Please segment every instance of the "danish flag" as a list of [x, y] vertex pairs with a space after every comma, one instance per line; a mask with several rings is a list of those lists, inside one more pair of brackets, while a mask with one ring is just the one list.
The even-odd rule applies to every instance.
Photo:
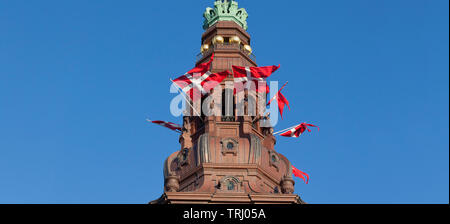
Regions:
[[[265, 83], [265, 86], [260, 86], [259, 83], [261, 82], [265, 82], [267, 78], [273, 73], [280, 68], [280, 64], [279, 66], [254, 67], [248, 67], [232, 66], [234, 77], [235, 83], [242, 83], [245, 85], [245, 89], [249, 90], [251, 86], [252, 82], [255, 83], [256, 91], [260, 93], [264, 92], [267, 93], [269, 92], [269, 86]], [[237, 93], [244, 90], [238, 87], [240, 86], [235, 85]]]
[[211, 74], [210, 70], [211, 64], [214, 58], [214, 53], [209, 62], [201, 64], [196, 67], [188, 72], [184, 75], [173, 81], [176, 84], [181, 88], [181, 90], [191, 97], [192, 100], [201, 99], [200, 95], [201, 97], [208, 93], [228, 76], [230, 75], [230, 71], [225, 71], [218, 73]]
[[292, 137], [297, 138], [301, 135], [307, 130], [310, 132], [312, 131], [307, 127], [315, 127], [319, 128], [320, 127], [311, 124], [303, 123], [299, 125], [284, 133], [280, 134], [280, 136], [288, 137]]
[[306, 173], [298, 169], [293, 166], [292, 165], [292, 169], [294, 176], [298, 177], [304, 180], [307, 185], [309, 182], [309, 175]]
[[269, 106], [273, 100], [277, 100], [280, 114], [281, 114], [281, 118], [283, 119], [283, 111], [286, 104], [290, 110], [289, 102], [284, 96], [281, 92], [288, 83], [287, 81], [283, 86], [276, 94], [268, 103], [267, 106]]
[[182, 127], [179, 125], [175, 124], [171, 122], [159, 121], [154, 121], [147, 119], [148, 122], [162, 126], [170, 129], [174, 131], [180, 132], [182, 131]]

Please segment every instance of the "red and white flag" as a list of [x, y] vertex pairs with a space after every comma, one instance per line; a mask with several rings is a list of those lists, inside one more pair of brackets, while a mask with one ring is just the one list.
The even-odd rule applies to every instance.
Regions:
[[176, 85], [180, 87], [183, 92], [190, 96], [190, 98], [194, 100], [201, 99], [201, 96], [203, 96], [210, 92], [211, 88], [212, 89], [222, 82], [226, 77], [230, 75], [230, 71], [225, 71], [218, 73], [213, 74], [209, 71], [214, 57], [213, 54], [209, 62], [201, 64], [194, 68], [184, 75], [178, 78], [173, 81]]
[[[254, 67], [248, 67], [232, 66], [234, 77], [235, 83], [244, 83], [244, 89], [240, 88], [236, 84], [236, 92], [242, 91], [246, 89], [250, 90], [251, 84], [254, 83], [256, 88], [256, 91], [260, 93], [264, 92], [269, 94], [269, 86], [265, 83], [267, 78], [273, 73], [281, 67], [279, 66]], [[259, 84], [264, 81], [263, 85]]]
[[294, 176], [298, 177], [304, 180], [307, 185], [309, 182], [309, 175], [306, 173], [298, 169], [293, 166], [292, 167], [292, 168]]
[[281, 134], [279, 135], [281, 136], [288, 137], [292, 137], [297, 138], [301, 135], [307, 130], [310, 132], [312, 131], [307, 127], [315, 127], [319, 128], [320, 127], [311, 124], [303, 123], [295, 127], [288, 131]]
[[181, 126], [171, 122], [159, 121], [154, 121], [147, 119], [148, 122], [162, 126], [170, 129], [174, 131], [180, 132], [182, 131], [182, 127]]
[[267, 106], [269, 106], [273, 100], [276, 100], [278, 103], [279, 111], [281, 115], [282, 120], [283, 118], [283, 113], [285, 105], [287, 105], [290, 111], [289, 101], [284, 97], [284, 96], [281, 92], [288, 83], [287, 81], [283, 86], [276, 94], [268, 103]]

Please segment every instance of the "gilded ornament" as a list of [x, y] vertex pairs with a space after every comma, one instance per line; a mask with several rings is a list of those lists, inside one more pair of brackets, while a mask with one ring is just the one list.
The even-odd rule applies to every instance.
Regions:
[[205, 44], [201, 46], [201, 53], [203, 53], [209, 50], [209, 45], [207, 44]]
[[243, 49], [245, 49], [243, 50], [249, 54], [249, 55], [252, 54], [252, 49], [250, 45], [244, 45]]
[[240, 38], [238, 36], [234, 36], [230, 38], [229, 42], [232, 44], [240, 44], [241, 42]]
[[219, 36], [215, 36], [212, 41], [213, 44], [223, 44], [224, 42], [224, 38], [222, 36], [218, 35]]

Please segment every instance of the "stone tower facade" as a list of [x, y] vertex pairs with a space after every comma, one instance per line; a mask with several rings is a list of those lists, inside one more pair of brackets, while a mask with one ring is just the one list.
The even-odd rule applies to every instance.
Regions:
[[[269, 117], [255, 113], [250, 113], [248, 108], [253, 107], [263, 111], [266, 103], [266, 94], [259, 94], [253, 91], [246, 91], [242, 94], [234, 94], [233, 87], [226, 83], [234, 83], [231, 75], [221, 83], [221, 97], [215, 98], [210, 103], [220, 110], [221, 116], [194, 116], [186, 115], [183, 119], [183, 132], [180, 137], [180, 150], [168, 157], [164, 164], [165, 192], [160, 199], [150, 202], [154, 204], [224, 203], [267, 204], [302, 204], [303, 202], [298, 195], [294, 194], [294, 183], [291, 164], [287, 158], [275, 150], [276, 138], [272, 135], [273, 129], [269, 126], [261, 124], [268, 121]], [[201, 40], [201, 52], [197, 57], [197, 64], [206, 62], [214, 55], [211, 72], [232, 71], [232, 65], [257, 67], [251, 47], [251, 39], [247, 31], [247, 13], [245, 9], [239, 9], [237, 1], [217, 0], [214, 8], [207, 8], [204, 14], [205, 20], [204, 27], [205, 31]], [[239, 116], [238, 108], [244, 108], [243, 116]], [[195, 114], [191, 108], [188, 114]]]

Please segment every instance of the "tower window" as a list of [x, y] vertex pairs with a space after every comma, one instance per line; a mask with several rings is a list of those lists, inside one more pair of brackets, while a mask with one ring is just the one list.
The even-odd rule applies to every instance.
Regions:
[[233, 181], [228, 181], [227, 185], [227, 189], [230, 191], [233, 191], [235, 189], [235, 185]]
[[234, 148], [234, 144], [231, 142], [230, 141], [227, 145], [227, 148], [228, 150], [232, 150]]
[[222, 112], [223, 118], [222, 116], [222, 121], [232, 122], [235, 121], [235, 107], [236, 109], [234, 94], [234, 89], [229, 88], [225, 88], [222, 93]]
[[277, 162], [277, 157], [275, 155], [272, 155], [271, 159], [272, 157], [272, 162], [275, 163]]

